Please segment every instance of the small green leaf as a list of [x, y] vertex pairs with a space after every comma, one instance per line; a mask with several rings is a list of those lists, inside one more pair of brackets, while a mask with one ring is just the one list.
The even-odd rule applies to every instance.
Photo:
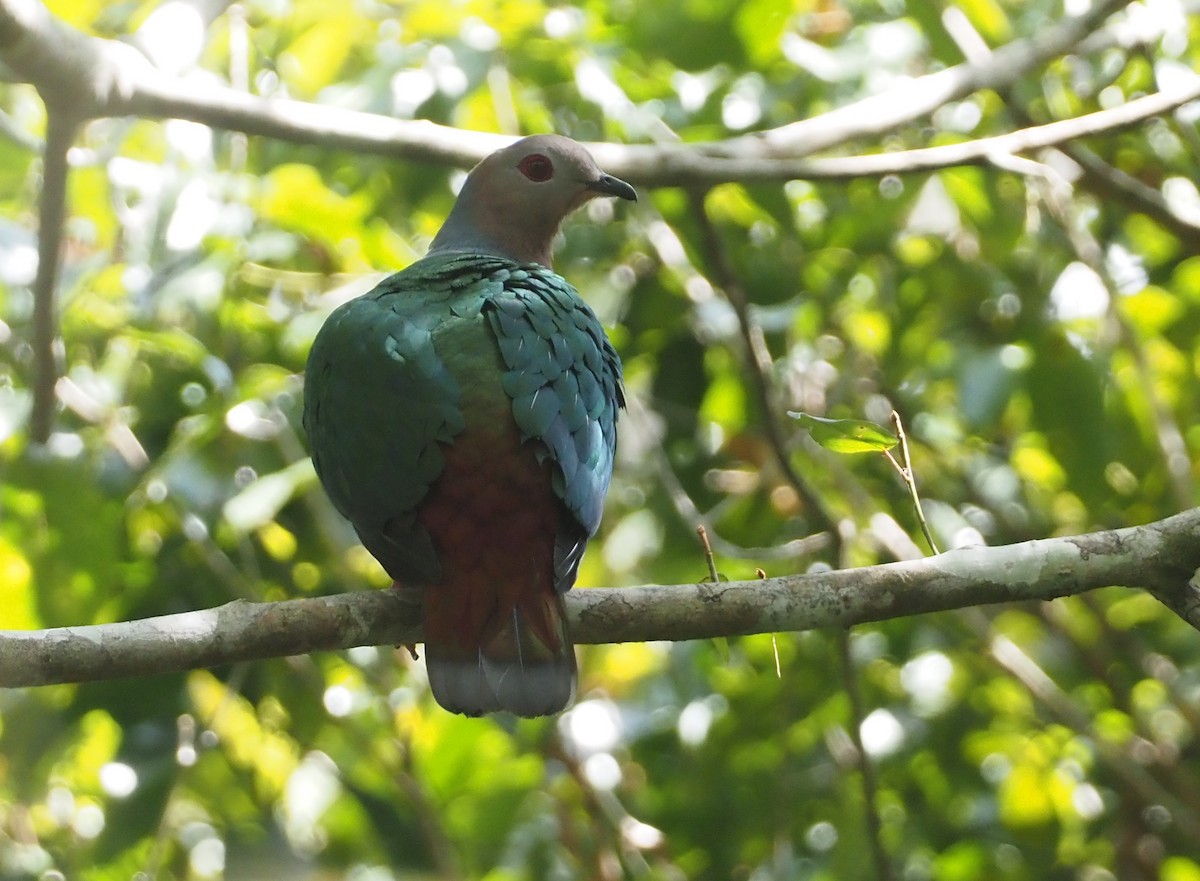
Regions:
[[899, 442], [892, 432], [880, 425], [867, 421], [843, 419], [831, 419], [813, 416], [806, 413], [789, 411], [788, 415], [795, 419], [810, 432], [815, 441], [826, 449], [841, 453], [859, 453], [880, 452], [891, 449]]

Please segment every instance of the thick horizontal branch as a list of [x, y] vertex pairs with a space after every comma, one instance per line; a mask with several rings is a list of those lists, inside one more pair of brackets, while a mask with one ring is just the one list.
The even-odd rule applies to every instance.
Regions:
[[[985, 58], [908, 80], [889, 90], [811, 118], [774, 129], [712, 143], [647, 145], [590, 144], [599, 162], [616, 175], [647, 186], [712, 184], [731, 181], [843, 178], [924, 170], [986, 160], [989, 152], [1033, 149], [1123, 126], [1190, 101], [1194, 93], [1154, 96], [1102, 113], [980, 141], [907, 152], [840, 158], [804, 159], [811, 153], [864, 137], [880, 135], [980, 88], [1003, 88], [1047, 61], [1067, 51], [1124, 4], [1123, 0], [1105, 0], [1077, 18], [1064, 19], [1033, 37], [1004, 45]], [[127, 44], [85, 36], [62, 25], [36, 0], [0, 0], [0, 58], [15, 77], [35, 85], [49, 104], [76, 117], [131, 116], [186, 119], [229, 130], [360, 153], [468, 167], [510, 139], [503, 136], [462, 130], [419, 120], [408, 121], [326, 105], [257, 96], [219, 85], [204, 85], [164, 75]]]
[[[1200, 594], [1192, 580], [1200, 564], [1200, 508], [1145, 526], [996, 547], [960, 550], [921, 560], [759, 581], [576, 590], [566, 596], [572, 636], [580, 643], [681, 640], [847, 626], [929, 612], [1007, 602], [1054, 599], [1113, 585], [1148, 589], [1200, 630]], [[269, 603], [234, 602], [214, 609], [120, 623], [30, 631], [0, 631], [0, 687], [18, 687], [155, 674], [364, 645], [394, 645], [420, 642], [421, 607], [415, 593], [389, 590]]]

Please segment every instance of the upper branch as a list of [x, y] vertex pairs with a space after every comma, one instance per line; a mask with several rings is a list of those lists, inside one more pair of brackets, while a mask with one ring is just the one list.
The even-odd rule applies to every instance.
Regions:
[[[1124, 4], [1124, 0], [1105, 0], [1081, 16], [1064, 20], [1027, 39], [1015, 40], [983, 58], [912, 79], [876, 95], [796, 123], [719, 142], [653, 145], [590, 144], [600, 163], [626, 179], [649, 186], [700, 185], [740, 180], [784, 180], [802, 178], [839, 178], [915, 171], [985, 160], [989, 151], [1031, 149], [1121, 126], [1167, 110], [1195, 97], [1192, 92], [1150, 97], [1110, 111], [982, 141], [923, 150], [867, 156], [805, 160], [803, 156], [866, 136], [879, 134], [922, 117], [944, 103], [981, 88], [1003, 88], [1046, 61], [1067, 51]], [[57, 22], [37, 0], [0, 0], [0, 60], [21, 80], [34, 84], [47, 102], [70, 108], [80, 118], [127, 115], [186, 119], [229, 130], [338, 149], [466, 167], [511, 140], [505, 136], [461, 130], [422, 120], [403, 120], [326, 105], [260, 97], [222, 86], [202, 86], [157, 72], [144, 57], [128, 44], [86, 36]]]
[[812, 118], [728, 141], [722, 145], [722, 152], [729, 155], [802, 156], [859, 138], [883, 134], [903, 124], [924, 117], [949, 101], [957, 100], [979, 89], [1004, 89], [1035, 68], [1068, 51], [1097, 28], [1112, 14], [1126, 5], [1129, 0], [1105, 0], [1096, 4], [1080, 16], [1068, 18], [1027, 39], [1016, 40], [981, 58], [909, 80], [885, 91]]
[[[1145, 526], [996, 547], [959, 550], [916, 561], [757, 581], [572, 591], [566, 598], [571, 631], [577, 643], [680, 640], [846, 626], [922, 613], [1002, 602], [1054, 599], [1112, 585], [1147, 588], [1200, 629], [1200, 605], [1190, 579], [1200, 566], [1200, 508]], [[31, 631], [0, 631], [0, 687], [30, 686], [172, 672], [249, 660], [368, 645], [420, 642], [420, 601], [413, 593], [388, 590], [270, 603], [235, 602], [213, 609], [121, 623]]]

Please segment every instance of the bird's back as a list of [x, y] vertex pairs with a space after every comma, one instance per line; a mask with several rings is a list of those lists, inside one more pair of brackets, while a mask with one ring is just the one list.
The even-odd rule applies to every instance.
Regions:
[[335, 311], [312, 346], [306, 387], [305, 422], [316, 468], [336, 507], [351, 521], [364, 544], [398, 583], [425, 586], [426, 654], [433, 693], [445, 708], [472, 715], [502, 709], [523, 715], [545, 715], [565, 707], [574, 692], [575, 660], [563, 618], [561, 593], [572, 586], [584, 546], [597, 527], [612, 468], [616, 412], [621, 400], [619, 362], [596, 318], [569, 285], [547, 268], [488, 256], [452, 254], [430, 256]]

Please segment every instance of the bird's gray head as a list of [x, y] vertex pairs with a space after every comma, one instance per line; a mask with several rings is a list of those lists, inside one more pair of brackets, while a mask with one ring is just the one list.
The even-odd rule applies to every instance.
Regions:
[[431, 245], [430, 253], [463, 252], [500, 256], [519, 261], [551, 265], [551, 246], [561, 224], [568, 215], [594, 197], [606, 195], [636, 201], [636, 192], [629, 184], [602, 172], [588, 152], [577, 142], [559, 135], [535, 135], [521, 140], [486, 157], [469, 174], [452, 211]]

